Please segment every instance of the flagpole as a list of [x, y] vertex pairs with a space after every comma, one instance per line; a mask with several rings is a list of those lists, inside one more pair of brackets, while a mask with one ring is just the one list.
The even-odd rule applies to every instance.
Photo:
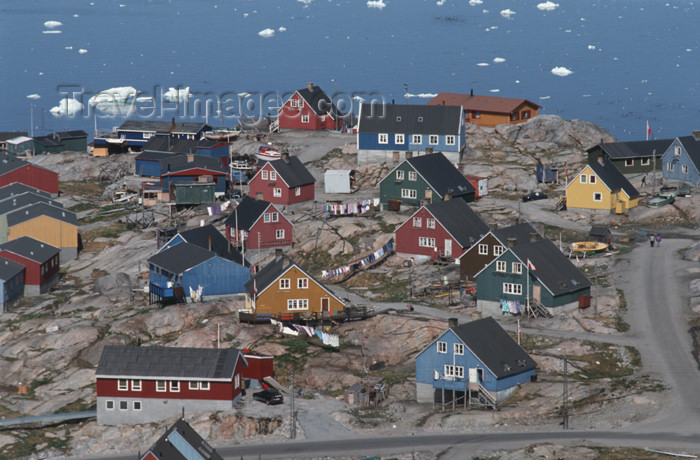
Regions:
[[526, 269], [526, 284], [527, 288], [526, 307], [528, 315], [530, 314], [530, 307], [529, 286], [529, 273], [530, 275], [529, 259], [528, 262]]

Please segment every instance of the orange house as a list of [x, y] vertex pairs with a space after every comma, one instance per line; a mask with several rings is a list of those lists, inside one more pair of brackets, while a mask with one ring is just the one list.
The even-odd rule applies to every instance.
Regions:
[[484, 127], [494, 127], [500, 124], [518, 124], [536, 116], [540, 106], [526, 99], [521, 99], [474, 95], [473, 91], [469, 94], [462, 94], [442, 92], [426, 104], [431, 105], [463, 106], [465, 121]]
[[246, 298], [246, 306], [253, 314], [284, 318], [288, 314], [291, 320], [294, 314], [312, 313], [332, 315], [342, 313], [344, 308], [344, 302], [300, 267], [287, 256], [279, 256], [263, 268], [245, 284]]

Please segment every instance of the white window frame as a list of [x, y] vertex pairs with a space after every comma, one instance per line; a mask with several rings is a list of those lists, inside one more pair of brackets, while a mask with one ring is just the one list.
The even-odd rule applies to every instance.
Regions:
[[188, 384], [188, 389], [191, 390], [199, 390], [199, 382], [195, 381], [189, 381]]
[[167, 382], [163, 380], [157, 380], [156, 383], [156, 392], [167, 392]]
[[131, 380], [131, 390], [134, 391], [141, 391], [142, 389], [142, 381], [140, 380]]
[[408, 176], [408, 180], [411, 181], [416, 181], [417, 179], [417, 173], [414, 171], [409, 171]]
[[633, 167], [634, 165], [634, 159], [625, 159], [625, 167]]
[[425, 237], [419, 237], [419, 245], [420, 247], [424, 247], [435, 248], [435, 238]]
[[128, 379], [118, 379], [118, 391], [128, 391], [129, 387], [128, 383]]
[[479, 244], [478, 247], [478, 254], [481, 255], [488, 255], [488, 245], [486, 244]]
[[437, 344], [437, 353], [446, 354], [447, 352], [447, 342], [442, 341], [438, 341]]
[[439, 136], [437, 135], [429, 135], [429, 145], [438, 145], [439, 141]]
[[303, 99], [299, 99], [298, 98], [297, 103], [298, 108], [303, 108], [304, 106], [304, 101]]
[[388, 144], [388, 137], [389, 137], [387, 133], [379, 133], [378, 136], [378, 143], [381, 144]]
[[414, 199], [418, 198], [417, 197], [417, 191], [414, 189], [401, 189], [401, 198]]
[[206, 381], [201, 381], [200, 384], [200, 390], [206, 391], [210, 390], [210, 382]]
[[128, 401], [124, 400], [120, 400], [122, 401], [119, 401], [119, 410], [124, 411], [128, 410]]
[[301, 194], [301, 187], [297, 186], [296, 188], [295, 186], [295, 196], [300, 196]]
[[397, 144], [405, 144], [405, 138], [404, 134], [395, 134], [394, 137], [394, 143]]
[[297, 278], [297, 288], [300, 289], [308, 289], [309, 287], [309, 279], [305, 277], [301, 277], [303, 278]]
[[309, 123], [309, 115], [307, 114], [303, 114], [301, 118], [301, 122], [307, 124]]
[[641, 159], [640, 160], [640, 165], [643, 166], [649, 166], [651, 161], [649, 158], [643, 158]]
[[422, 135], [418, 134], [413, 134], [411, 137], [411, 144], [422, 144]]
[[279, 280], [279, 289], [283, 289], [286, 290], [290, 289], [290, 279], [288, 278], [283, 278]]
[[463, 379], [464, 377], [464, 367], [462, 366], [454, 366], [454, 374], [455, 378], [459, 379]]
[[675, 146], [674, 149], [674, 155], [676, 156], [680, 156], [681, 154], [681, 147], [679, 146]]
[[602, 193], [600, 192], [594, 192], [593, 195], [593, 201], [596, 202], [602, 202]]
[[268, 223], [271, 222], [271, 217], [270, 213], [264, 213], [264, 223]]
[[276, 198], [282, 197], [282, 189], [280, 188], [273, 188], [273, 197], [278, 197]]
[[431, 218], [426, 218], [426, 228], [433, 229], [435, 229], [435, 219]]
[[396, 180], [404, 180], [405, 174], [403, 170], [397, 170], [396, 173]]
[[133, 401], [132, 406], [133, 410], [136, 411], [141, 411], [142, 409], [142, 402], [140, 401]]
[[151, 132], [143, 132], [142, 135], [144, 139], [149, 139], [154, 136], [155, 133]]
[[493, 255], [497, 257], [501, 255], [505, 252], [505, 247], [501, 245], [494, 245], [493, 250]]
[[522, 284], [504, 282], [503, 285], [503, 293], [505, 294], [518, 295], [522, 295]]
[[105, 409], [108, 410], [114, 410], [115, 408], [115, 404], [114, 400], [106, 400], [105, 403]]
[[268, 180], [268, 170], [264, 169], [261, 172], [261, 179], [264, 180]]
[[480, 111], [474, 111], [473, 113], [473, 117], [476, 119], [480, 119], [481, 118], [481, 114]]
[[180, 392], [180, 382], [178, 381], [170, 381], [169, 384], [169, 391], [172, 392]]
[[588, 179], [590, 184], [594, 184], [598, 181], [597, 180], [596, 176], [591, 174]]
[[422, 218], [418, 217], [414, 217], [412, 222], [414, 228], [421, 228], [422, 226]]
[[446, 138], [446, 145], [455, 145], [456, 141], [456, 136], [452, 135], [447, 135]]
[[511, 266], [512, 272], [513, 273], [518, 274], [522, 274], [522, 264], [518, 262], [512, 262]]
[[271, 170], [270, 172], [269, 170], [269, 180], [271, 181], [275, 181], [277, 179], [277, 175], [276, 171]]
[[507, 262], [503, 261], [497, 261], [496, 264], [496, 272], [503, 273], [505, 273], [507, 269]]
[[674, 164], [670, 162], [668, 162], [667, 165], [667, 171], [672, 172], [674, 171]]
[[271, 215], [271, 222], [278, 222], [279, 220], [279, 213], [277, 212], [272, 212]]
[[587, 182], [587, 175], [585, 174], [581, 174], [580, 177], [580, 183], [582, 184], [586, 184]]
[[287, 302], [287, 310], [291, 311], [296, 310], [308, 310], [308, 299], [288, 299]]
[[291, 99], [290, 100], [290, 107], [295, 108], [297, 107], [297, 100], [293, 98]]
[[277, 229], [276, 232], [276, 239], [279, 240], [284, 239], [285, 237], [285, 230], [283, 229]]
[[688, 174], [688, 166], [684, 164], [682, 165], [681, 166], [681, 172], [684, 174]]
[[464, 345], [461, 343], [454, 343], [453, 346], [453, 351], [455, 355], [464, 355]]

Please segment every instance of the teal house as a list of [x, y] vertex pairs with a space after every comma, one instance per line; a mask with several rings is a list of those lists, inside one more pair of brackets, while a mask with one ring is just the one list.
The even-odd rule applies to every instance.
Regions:
[[700, 131], [693, 131], [693, 135], [680, 137], [675, 139], [664, 153], [661, 160], [662, 164], [663, 178], [667, 181], [679, 181], [691, 184], [696, 186], [700, 184]]
[[475, 200], [476, 190], [455, 165], [448, 160], [443, 154], [439, 152], [405, 159], [380, 181], [380, 202], [386, 205], [389, 200], [400, 200], [403, 205], [418, 206], [458, 198], [470, 203]]
[[527, 314], [528, 296], [532, 307], [538, 306], [553, 314], [578, 308], [584, 308], [590, 306], [590, 293], [591, 283], [583, 273], [548, 239], [542, 239], [537, 241], [516, 245], [508, 248], [488, 265], [476, 274], [476, 285], [477, 309], [485, 316], [494, 316], [506, 314]]

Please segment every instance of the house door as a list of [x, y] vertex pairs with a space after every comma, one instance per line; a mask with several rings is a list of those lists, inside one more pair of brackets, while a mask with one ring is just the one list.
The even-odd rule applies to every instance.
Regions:
[[444, 246], [444, 250], [445, 256], [450, 257], [452, 256], [452, 240], [450, 239], [445, 239]]
[[324, 312], [329, 312], [329, 298], [321, 298], [321, 311]]
[[539, 303], [541, 300], [541, 286], [537, 285], [533, 285], [532, 288], [532, 297], [535, 301]]
[[478, 381], [478, 375], [477, 368], [469, 368], [469, 382], [472, 383], [477, 383]]
[[426, 189], [425, 192], [425, 199], [430, 200], [428, 201], [432, 202], [432, 190], [430, 189]]
[[399, 162], [400, 157], [400, 153], [398, 151], [394, 151], [393, 154], [393, 162]]

